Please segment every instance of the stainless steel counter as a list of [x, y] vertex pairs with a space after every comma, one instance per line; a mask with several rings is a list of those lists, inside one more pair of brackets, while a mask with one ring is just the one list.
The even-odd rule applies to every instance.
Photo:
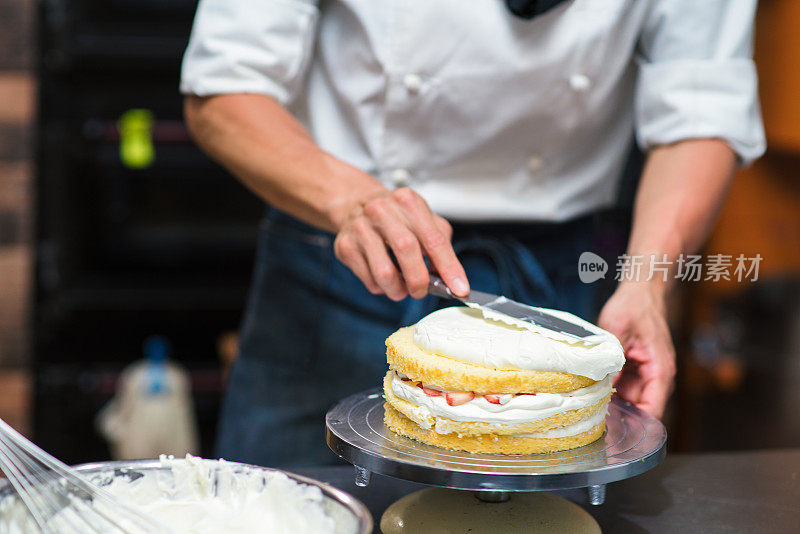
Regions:
[[[581, 505], [595, 517], [605, 534], [672, 533], [729, 533], [734, 532], [786, 534], [800, 532], [800, 449], [793, 450], [671, 455], [658, 467], [638, 477], [608, 485], [606, 504], [596, 507], [588, 505], [585, 490], [573, 490], [554, 492]], [[351, 465], [291, 470], [329, 483], [350, 493], [366, 504], [378, 524], [385, 509], [397, 499], [425, 486], [374, 474], [369, 487], [356, 488]]]

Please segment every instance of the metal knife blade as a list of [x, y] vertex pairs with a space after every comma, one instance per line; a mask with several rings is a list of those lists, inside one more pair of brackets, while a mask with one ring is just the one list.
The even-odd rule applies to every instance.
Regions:
[[464, 298], [454, 295], [439, 276], [431, 274], [429, 285], [429, 292], [440, 297], [458, 300], [468, 305], [473, 304], [504, 314], [516, 319], [528, 322], [543, 328], [561, 333], [581, 341], [596, 334], [577, 324], [565, 320], [539, 309], [496, 295], [473, 290]]

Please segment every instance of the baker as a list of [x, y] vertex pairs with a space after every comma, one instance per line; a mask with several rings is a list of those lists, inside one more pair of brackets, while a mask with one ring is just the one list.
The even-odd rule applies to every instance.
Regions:
[[[181, 84], [188, 126], [200, 146], [270, 205], [261, 227], [250, 299], [241, 325], [239, 355], [231, 374], [219, 426], [218, 454], [229, 459], [278, 466], [325, 464], [334, 458], [323, 442], [325, 410], [342, 397], [377, 385], [385, 372], [384, 339], [400, 326], [411, 324], [444, 303], [427, 294], [429, 268], [438, 272], [455, 294], [465, 295], [471, 287], [539, 305], [563, 309], [598, 323], [621, 338], [628, 361], [616, 384], [619, 394], [655, 416], [661, 416], [672, 387], [676, 358], [665, 319], [665, 298], [674, 277], [646, 276], [649, 258], [670, 259], [696, 251], [708, 232], [737, 166], [759, 156], [765, 150], [751, 46], [755, 0], [470, 0], [331, 0], [320, 3], [298, 0], [201, 0], [183, 65]], [[645, 258], [640, 277], [624, 276], [597, 314], [597, 285], [579, 281], [578, 256], [593, 249], [602, 213], [619, 203], [623, 172], [635, 143], [645, 156], [636, 192], [626, 254]]]

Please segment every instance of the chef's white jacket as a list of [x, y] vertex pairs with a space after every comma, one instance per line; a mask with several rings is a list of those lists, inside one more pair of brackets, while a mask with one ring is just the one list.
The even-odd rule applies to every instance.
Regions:
[[188, 94], [256, 93], [270, 95], [291, 109], [323, 150], [376, 176], [389, 187], [410, 186], [422, 195], [437, 213], [455, 220], [564, 220], [614, 204], [621, 171], [634, 138], [643, 149], [692, 138], [718, 138], [726, 141], [745, 163], [759, 156], [766, 148], [757, 97], [757, 77], [751, 55], [755, 0], [571, 0], [530, 21], [514, 17], [501, 0], [324, 0], [320, 2], [293, 0], [201, 0], [183, 65], [181, 91]]

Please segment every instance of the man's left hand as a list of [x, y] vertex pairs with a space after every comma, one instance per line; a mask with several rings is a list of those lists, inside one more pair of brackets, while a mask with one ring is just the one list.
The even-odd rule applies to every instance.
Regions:
[[618, 337], [625, 351], [626, 361], [624, 368], [615, 381], [615, 386], [621, 397], [656, 417], [661, 418], [672, 390], [675, 373], [675, 351], [665, 317], [664, 295], [661, 289], [647, 283], [622, 283], [602, 309], [598, 324]]

